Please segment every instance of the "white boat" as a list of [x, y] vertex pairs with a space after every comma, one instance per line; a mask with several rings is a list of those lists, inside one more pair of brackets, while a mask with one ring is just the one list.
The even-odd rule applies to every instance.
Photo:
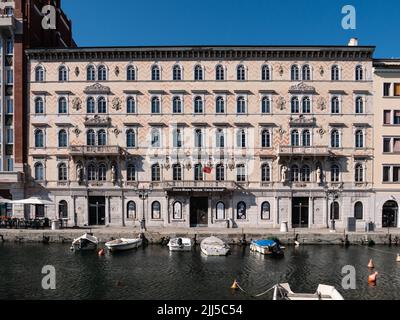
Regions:
[[281, 284], [277, 284], [274, 288], [273, 300], [344, 300], [343, 296], [332, 286], [324, 285], [320, 284], [318, 287], [316, 292], [312, 294], [306, 293], [293, 293], [288, 283], [283, 283]]
[[172, 238], [174, 239], [170, 239], [169, 243], [166, 245], [168, 246], [170, 251], [191, 251], [192, 249], [192, 243], [191, 239], [187, 238]]
[[279, 256], [284, 254], [284, 247], [280, 246], [276, 241], [267, 239], [262, 239], [264, 240], [253, 240], [250, 245], [250, 249], [251, 251], [260, 253], [264, 255], [270, 255]]
[[98, 243], [98, 239], [90, 233], [85, 233], [85, 234], [73, 240], [71, 248], [71, 250], [80, 251], [93, 250], [97, 249]]
[[227, 255], [230, 250], [230, 248], [228, 244], [227, 244], [222, 240], [216, 237], [212, 236], [207, 238], [206, 238], [200, 243], [201, 250], [205, 255], [210, 256], [223, 256]]
[[133, 239], [121, 238], [119, 239], [113, 240], [106, 243], [105, 244], [106, 247], [111, 251], [123, 251], [132, 249], [140, 247], [142, 244], [142, 239], [138, 238]]

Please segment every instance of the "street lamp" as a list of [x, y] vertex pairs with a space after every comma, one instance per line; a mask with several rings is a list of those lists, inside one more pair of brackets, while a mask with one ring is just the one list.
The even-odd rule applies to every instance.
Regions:
[[[324, 191], [326, 192], [327, 200], [327, 213], [329, 216], [329, 200], [332, 200], [332, 202], [338, 199], [339, 195], [337, 194], [339, 194], [338, 190], [332, 189], [328, 189], [328, 188]], [[333, 233], [335, 230], [335, 218], [334, 216], [335, 212], [331, 210], [330, 215], [331, 213], [331, 222], [330, 229]], [[332, 207], [331, 208], [332, 210]], [[334, 210], [334, 207], [333, 208]]]
[[152, 193], [153, 189], [152, 184], [150, 184], [149, 189], [144, 188], [144, 187], [139, 189], [138, 187], [135, 191], [137, 195], [138, 194], [140, 199], [142, 200], [142, 218], [140, 223], [141, 227], [141, 231], [142, 230], [146, 231], [145, 220], [145, 200], [148, 199], [149, 195]]

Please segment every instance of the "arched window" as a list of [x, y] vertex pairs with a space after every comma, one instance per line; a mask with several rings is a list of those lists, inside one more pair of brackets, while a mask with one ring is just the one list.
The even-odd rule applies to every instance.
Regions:
[[362, 164], [356, 164], [355, 169], [355, 182], [363, 182], [364, 180], [364, 170]]
[[203, 111], [203, 101], [202, 97], [198, 96], [197, 95], [194, 99], [194, 113], [203, 113], [204, 109]]
[[225, 146], [225, 135], [223, 129], [217, 129], [216, 134], [216, 147], [219, 148], [224, 148]]
[[181, 181], [182, 179], [182, 166], [179, 164], [174, 164], [173, 167], [173, 180], [176, 181]]
[[336, 130], [332, 130], [331, 135], [331, 147], [334, 148], [340, 148], [340, 135], [339, 131], [335, 129]]
[[239, 65], [237, 68], [237, 79], [238, 81], [242, 81], [246, 80], [246, 71], [244, 66], [243, 65]]
[[101, 181], [106, 181], [107, 169], [106, 165], [102, 163], [98, 166], [98, 180]]
[[161, 171], [160, 166], [157, 162], [157, 164], [153, 164], [151, 168], [152, 181], [161, 181]]
[[196, 65], [194, 69], [194, 80], [196, 81], [200, 81], [204, 79], [203, 76], [203, 70], [202, 66], [198, 65]]
[[271, 80], [271, 74], [270, 67], [267, 65], [263, 65], [261, 69], [261, 77], [262, 81], [267, 81]]
[[340, 79], [340, 70], [338, 66], [337, 65], [333, 65], [331, 69], [331, 80], [334, 81], [339, 81]]
[[340, 180], [340, 169], [338, 165], [332, 165], [331, 168], [331, 182], [339, 182]]
[[136, 203], [133, 201], [129, 201], [127, 204], [127, 219], [134, 220], [138, 219], [137, 218], [136, 213]]
[[37, 148], [43, 148], [44, 146], [44, 134], [43, 130], [39, 129], [37, 129], [34, 134], [35, 146]]
[[151, 113], [155, 114], [160, 113], [160, 101], [159, 97], [152, 97], [151, 102]]
[[339, 220], [340, 218], [340, 212], [339, 203], [335, 201], [331, 203], [330, 208], [330, 220]]
[[223, 97], [220, 96], [216, 98], [216, 113], [225, 113], [225, 102]]
[[181, 202], [177, 201], [173, 204], [173, 219], [174, 219], [178, 220], [183, 218], [182, 213], [182, 206]]
[[98, 113], [102, 113], [103, 114], [107, 112], [107, 108], [106, 99], [103, 97], [99, 97], [98, 100], [97, 105], [98, 103]]
[[38, 82], [43, 82], [44, 80], [44, 68], [41, 66], [37, 66], [35, 69], [35, 81]]
[[86, 70], [87, 72], [87, 81], [95, 81], [95, 74], [96, 74], [94, 66], [90, 65], [89, 65]]
[[68, 72], [66, 67], [64, 66], [60, 66], [58, 70], [58, 77], [59, 81], [64, 82], [68, 80]]
[[355, 103], [355, 110], [356, 114], [360, 114], [364, 113], [364, 105], [363, 98], [361, 97], [357, 97]]
[[130, 129], [126, 131], [126, 143], [128, 148], [135, 148], [136, 146], [136, 133], [134, 129]]
[[237, 165], [236, 166], [236, 181], [239, 182], [245, 182], [247, 180], [246, 177], [246, 168], [244, 164], [239, 164]]
[[38, 114], [43, 114], [44, 112], [44, 105], [43, 98], [39, 97], [38, 96], [35, 100], [35, 113]]
[[180, 97], [179, 96], [175, 96], [173, 99], [173, 113], [182, 113], [182, 101]]
[[134, 66], [131, 65], [127, 67], [127, 81], [135, 81], [136, 79], [136, 71]]
[[239, 129], [237, 133], [237, 147], [240, 148], [246, 148], [247, 144], [246, 130], [244, 129]]
[[152, 219], [158, 220], [161, 219], [161, 207], [160, 202], [156, 201], [155, 200], [152, 204], [152, 208], [151, 215]]
[[42, 163], [38, 162], [34, 164], [34, 171], [35, 175], [34, 177], [36, 181], [43, 181], [44, 179], [44, 168]]
[[306, 113], [311, 113], [311, 102], [309, 97], [303, 97], [302, 102], [302, 112], [308, 114]]
[[59, 203], [58, 207], [59, 217], [61, 219], [68, 219], [68, 206], [66, 201], [65, 200], [61, 200]]
[[357, 65], [359, 66], [356, 66], [355, 71], [355, 80], [358, 81], [362, 81], [363, 79], [363, 67], [361, 65]]
[[299, 67], [297, 65], [293, 65], [291, 68], [291, 79], [292, 81], [296, 81], [300, 80]]
[[203, 168], [201, 164], [196, 164], [194, 167], [194, 180], [197, 181], [202, 181], [203, 179]]
[[299, 146], [300, 144], [299, 138], [299, 134], [298, 130], [292, 130], [291, 135], [291, 146]]
[[89, 129], [87, 132], [87, 145], [90, 146], [95, 146], [96, 144], [96, 135], [94, 130], [93, 129]]
[[127, 181], [133, 182], [131, 181], [136, 181], [136, 168], [134, 164], [130, 163], [127, 166]]
[[222, 201], [218, 201], [216, 205], [216, 220], [225, 220], [225, 206], [223, 202]]
[[182, 133], [181, 129], [177, 129], [179, 128], [173, 130], [173, 147], [176, 148], [181, 148], [183, 144]]
[[61, 114], [66, 114], [68, 110], [67, 109], [67, 99], [64, 97], [60, 97], [58, 101], [58, 113]]
[[297, 165], [293, 165], [291, 168], [291, 176], [292, 182], [296, 182], [300, 181], [299, 176], [299, 167]]
[[306, 129], [307, 130], [303, 130], [302, 135], [302, 145], [305, 147], [310, 147], [311, 145], [311, 135], [310, 130]]
[[60, 163], [58, 166], [58, 181], [66, 181], [68, 180], [67, 169], [67, 165], [64, 163]]
[[363, 203], [359, 201], [360, 202], [356, 202], [354, 206], [354, 217], [358, 220], [363, 220]]
[[302, 80], [305, 81], [310, 81], [311, 79], [311, 69], [309, 65], [304, 65], [302, 68]]
[[128, 97], [127, 100], [127, 113], [136, 113], [136, 105], [134, 97]]
[[225, 179], [225, 169], [223, 164], [221, 163], [216, 166], [216, 181], [224, 181]]
[[264, 163], [261, 168], [261, 173], [262, 177], [261, 178], [262, 182], [270, 182], [271, 180], [271, 172], [270, 165], [268, 163]]
[[107, 79], [107, 70], [105, 66], [104, 65], [100, 65], [98, 68], [98, 81], [106, 81]]
[[270, 148], [271, 146], [271, 137], [270, 130], [266, 129], [263, 129], [261, 133], [261, 144], [262, 148]]
[[65, 129], [61, 129], [58, 133], [58, 147], [60, 148], [64, 148], [68, 146], [68, 137], [67, 133]]
[[263, 202], [261, 206], [261, 220], [270, 220], [270, 203], [268, 202]]
[[310, 182], [310, 167], [308, 165], [304, 165], [301, 170], [301, 181], [304, 182]]
[[271, 113], [271, 101], [269, 97], [266, 96], [262, 98], [261, 105], [261, 111], [263, 114], [266, 113]]
[[159, 129], [155, 128], [154, 127], [151, 131], [151, 146], [154, 148], [160, 148], [161, 144], [161, 140], [160, 133]]
[[104, 129], [100, 129], [102, 130], [99, 130], [97, 134], [98, 146], [105, 146], [107, 143], [107, 138], [106, 131]]
[[364, 134], [362, 130], [357, 130], [355, 133], [355, 147], [358, 148], [363, 148], [364, 146]]
[[173, 73], [172, 77], [174, 81], [182, 80], [182, 71], [180, 66], [178, 65], [174, 65], [173, 68]]
[[246, 113], [246, 101], [244, 97], [242, 96], [241, 96], [237, 98], [237, 113], [240, 114]]
[[201, 148], [203, 146], [203, 142], [202, 131], [201, 129], [196, 129], [195, 132], [195, 147], [197, 148]]
[[224, 67], [221, 65], [217, 65], [216, 68], [216, 80], [225, 80], [225, 76]]
[[88, 181], [95, 181], [96, 179], [96, 168], [94, 164], [89, 164], [88, 167], [88, 171], [87, 169], [88, 173], [87, 176]]
[[334, 114], [339, 114], [340, 112], [340, 101], [338, 97], [336, 96], [334, 97], [332, 97], [331, 102], [331, 113]]
[[240, 220], [245, 220], [247, 216], [246, 211], [246, 206], [245, 202], [242, 201], [237, 204], [237, 219]]
[[291, 113], [298, 113], [300, 112], [299, 103], [299, 99], [296, 97], [292, 97], [291, 102]]
[[95, 101], [93, 97], [88, 97], [87, 100], [87, 113], [92, 114], [96, 113], [95, 112]]
[[160, 76], [160, 69], [157, 65], [153, 65], [155, 66], [152, 66], [151, 71], [151, 79], [154, 81], [159, 81], [161, 77]]

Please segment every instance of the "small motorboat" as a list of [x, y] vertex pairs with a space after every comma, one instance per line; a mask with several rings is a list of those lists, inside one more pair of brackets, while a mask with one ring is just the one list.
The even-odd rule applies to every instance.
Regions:
[[216, 237], [212, 236], [207, 238], [206, 238], [200, 243], [201, 250], [205, 255], [210, 256], [223, 256], [227, 255], [230, 250], [230, 248], [228, 244], [227, 244], [222, 240]]
[[264, 255], [282, 255], [284, 254], [283, 247], [281, 247], [279, 243], [273, 240], [253, 240], [250, 245], [250, 250], [256, 252], [260, 253]]
[[170, 251], [191, 251], [192, 249], [192, 243], [191, 239], [187, 238], [172, 238], [174, 239], [170, 239], [169, 243], [166, 245], [168, 246]]
[[98, 239], [90, 233], [85, 233], [85, 234], [73, 240], [71, 248], [71, 250], [78, 251], [94, 250], [97, 249], [98, 243]]
[[318, 287], [316, 292], [312, 294], [306, 293], [293, 293], [288, 283], [283, 283], [281, 284], [277, 284], [274, 288], [273, 300], [344, 300], [343, 296], [337, 291], [335, 287], [327, 285], [320, 284]]
[[112, 251], [110, 252], [117, 251], [123, 251], [132, 249], [140, 247], [142, 244], [142, 239], [140, 238], [131, 239], [123, 238], [118, 238], [120, 239], [113, 240], [106, 243], [105, 244], [108, 250]]

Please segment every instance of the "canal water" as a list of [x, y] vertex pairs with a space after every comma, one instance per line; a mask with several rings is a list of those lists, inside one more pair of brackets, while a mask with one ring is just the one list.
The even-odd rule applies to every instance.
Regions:
[[[180, 252], [170, 253], [167, 247], [153, 245], [126, 252], [99, 257], [96, 252], [74, 253], [69, 250], [69, 245], [58, 245], [20, 244], [2, 243], [0, 247], [0, 299], [168, 299], [178, 300], [249, 299], [247, 295], [241, 292], [231, 292], [230, 287], [236, 278], [241, 286], [251, 294], [259, 294], [279, 282], [289, 282], [294, 292], [315, 292], [319, 283], [334, 285], [341, 292], [345, 299], [400, 299], [400, 263], [396, 262], [396, 254], [400, 251], [400, 247], [376, 246], [372, 248], [353, 246], [346, 248], [339, 246], [302, 246], [298, 248], [288, 247], [283, 258], [275, 259], [250, 252], [248, 247], [233, 247], [232, 254], [226, 257], [204, 257], [198, 247], [192, 252]], [[353, 265], [356, 269], [356, 290], [343, 290], [341, 286], [342, 278], [342, 267], [346, 265]], [[43, 276], [41, 272], [44, 265], [53, 265], [56, 271], [56, 290], [43, 290], [41, 284]], [[379, 274], [377, 285], [373, 287], [368, 285], [367, 278], [370, 272], [367, 267], [370, 258], [374, 259], [375, 267]], [[257, 299], [271, 299], [273, 294], [268, 294]]]

